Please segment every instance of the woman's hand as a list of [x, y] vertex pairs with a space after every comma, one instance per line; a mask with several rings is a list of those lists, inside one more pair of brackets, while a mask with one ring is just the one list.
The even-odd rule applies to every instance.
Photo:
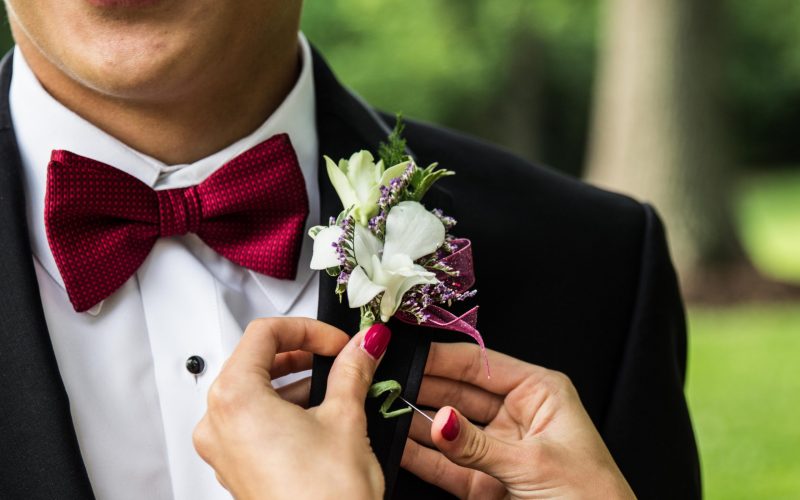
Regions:
[[[493, 378], [486, 377], [479, 348], [470, 344], [432, 344], [418, 402], [422, 406], [437, 408], [445, 402], [461, 409], [463, 414], [446, 405], [437, 412], [432, 426], [416, 414], [401, 465], [421, 478], [463, 498], [635, 498], [633, 493], [615, 463], [581, 403], [575, 388], [567, 377], [561, 373], [526, 363], [493, 351], [488, 352]], [[469, 420], [485, 426], [482, 430]]]
[[[240, 343], [209, 391], [207, 413], [195, 429], [194, 441], [198, 454], [216, 470], [219, 481], [238, 499], [268, 498], [272, 499], [331, 498], [375, 499], [383, 496], [384, 482], [380, 466], [370, 447], [367, 435], [364, 401], [376, 367], [388, 344], [391, 333], [384, 325], [377, 325], [357, 335], [349, 342], [345, 333], [327, 324], [309, 319], [290, 318], [256, 320], [247, 329]], [[297, 404], [308, 398], [308, 382], [300, 382], [277, 391], [270, 385], [273, 378], [310, 368], [312, 353], [337, 356], [329, 376], [326, 397], [319, 407], [305, 409]]]

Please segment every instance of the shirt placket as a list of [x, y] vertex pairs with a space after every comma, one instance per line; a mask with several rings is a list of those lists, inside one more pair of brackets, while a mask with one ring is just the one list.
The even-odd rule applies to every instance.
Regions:
[[206, 393], [228, 354], [221, 340], [220, 311], [214, 278], [204, 269], [203, 265], [174, 238], [167, 238], [157, 242], [148, 258], [137, 272], [151, 350], [164, 427], [164, 432], [175, 498], [224, 498], [228, 496], [218, 483], [211, 468], [197, 455], [192, 443], [192, 431], [206, 411]]

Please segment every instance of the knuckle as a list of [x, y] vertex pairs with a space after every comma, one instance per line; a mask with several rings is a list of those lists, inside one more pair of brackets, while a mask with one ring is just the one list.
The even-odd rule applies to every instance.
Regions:
[[267, 331], [271, 329], [275, 325], [273, 325], [277, 318], [257, 318], [249, 322], [245, 330], [245, 333], [252, 332], [256, 332]]
[[481, 351], [477, 345], [468, 344], [470, 351], [470, 355], [467, 362], [462, 367], [459, 379], [462, 380], [471, 380], [474, 376], [475, 373], [480, 373], [482, 369], [482, 362], [483, 360]]
[[257, 330], [263, 328], [264, 324], [266, 323], [267, 319], [263, 318], [258, 318], [251, 320], [246, 327], [245, 331]]
[[206, 461], [209, 457], [212, 445], [212, 440], [210, 430], [206, 419], [205, 418], [193, 429], [192, 438], [193, 446], [200, 456]]
[[567, 375], [562, 372], [553, 370], [548, 370], [543, 382], [544, 382], [551, 393], [556, 394], [561, 392], [570, 390], [573, 386], [571, 379]]
[[535, 464], [537, 465], [549, 462], [547, 461], [547, 449], [543, 446], [537, 445], [528, 447], [524, 452], [523, 456], [526, 462], [530, 464]]
[[208, 393], [208, 412], [214, 414], [227, 414], [234, 413], [243, 406], [246, 400], [238, 389], [236, 384], [227, 377], [220, 376], [210, 387]]
[[563, 388], [567, 388], [572, 386], [573, 385], [571, 380], [569, 376], [566, 374], [562, 372], [558, 371], [555, 372], [559, 385]]

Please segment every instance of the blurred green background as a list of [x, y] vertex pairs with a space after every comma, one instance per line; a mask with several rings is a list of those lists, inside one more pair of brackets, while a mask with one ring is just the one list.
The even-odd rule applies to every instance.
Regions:
[[[800, 2], [794, 0], [506, 0], [499, 2], [471, 0], [306, 0], [303, 28], [343, 81], [379, 108], [469, 132], [500, 144], [533, 161], [653, 203], [664, 217], [689, 311], [690, 344], [687, 392], [701, 453], [705, 494], [710, 498], [800, 498], [800, 200]], [[0, 43], [12, 45], [6, 31]]]

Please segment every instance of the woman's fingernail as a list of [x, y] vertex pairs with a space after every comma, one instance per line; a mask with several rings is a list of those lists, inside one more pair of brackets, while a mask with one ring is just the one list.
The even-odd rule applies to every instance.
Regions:
[[441, 431], [442, 436], [448, 441], [454, 441], [458, 436], [460, 429], [460, 423], [457, 415], [455, 411], [451, 409], [447, 420]]
[[376, 323], [368, 329], [361, 343], [361, 347], [376, 360], [382, 356], [386, 350], [391, 337], [391, 331], [387, 326], [381, 323]]

